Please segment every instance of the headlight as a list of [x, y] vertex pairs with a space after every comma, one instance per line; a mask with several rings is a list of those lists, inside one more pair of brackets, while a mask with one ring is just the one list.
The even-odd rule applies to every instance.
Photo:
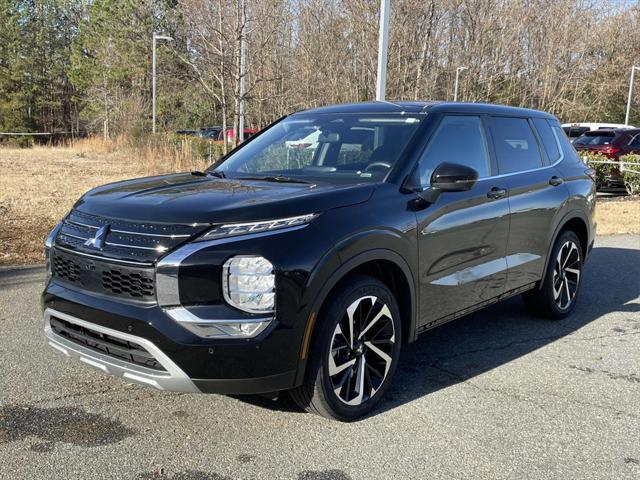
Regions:
[[275, 277], [272, 264], [265, 258], [258, 256], [234, 256], [223, 265], [223, 276], [222, 280], [224, 297], [228, 304], [241, 310], [251, 313], [272, 313], [275, 308]]
[[318, 215], [316, 213], [271, 220], [252, 222], [225, 224], [214, 227], [197, 240], [201, 241], [255, 233], [259, 233], [274, 230], [305, 225], [312, 221]]

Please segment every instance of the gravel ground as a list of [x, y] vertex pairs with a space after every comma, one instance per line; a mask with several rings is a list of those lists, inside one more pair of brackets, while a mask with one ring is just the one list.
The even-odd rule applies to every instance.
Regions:
[[300, 412], [288, 402], [263, 399], [163, 393], [128, 384], [68, 360], [46, 345], [41, 330], [39, 299], [43, 274], [39, 268], [0, 271], [0, 479], [112, 478], [151, 479], [209, 479], [222, 480], [252, 478], [322, 479], [401, 478], [453, 479], [458, 478], [580, 478], [607, 479], [640, 478], [640, 236], [598, 237], [597, 246], [586, 269], [580, 302], [574, 314], [563, 322], [541, 321], [526, 314], [519, 299], [514, 299], [434, 330], [406, 348], [390, 394], [373, 416], [354, 424], [341, 424]]

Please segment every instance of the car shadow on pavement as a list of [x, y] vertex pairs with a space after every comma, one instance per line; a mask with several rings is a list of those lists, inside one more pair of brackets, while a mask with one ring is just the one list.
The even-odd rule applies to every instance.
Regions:
[[[499, 367], [577, 331], [588, 324], [611, 312], [620, 312], [629, 314], [621, 316], [620, 324], [612, 326], [611, 335], [622, 335], [626, 332], [640, 331], [640, 304], [631, 302], [640, 296], [640, 250], [604, 247], [594, 249], [584, 269], [584, 280], [577, 305], [572, 315], [561, 321], [544, 320], [529, 314], [519, 296], [434, 329], [420, 336], [417, 341], [404, 347], [399, 365], [392, 384], [381, 403], [368, 418], [378, 415], [436, 391], [468, 380], [478, 375]], [[298, 411], [291, 400], [282, 395], [278, 402], [259, 397], [235, 397], [252, 404], [282, 411]]]
[[371, 415], [376, 415], [436, 391], [467, 380], [519, 358], [577, 331], [588, 324], [611, 312], [628, 313], [621, 317], [620, 324], [613, 326], [610, 335], [622, 335], [628, 332], [640, 332], [639, 303], [631, 303], [640, 296], [640, 250], [604, 247], [594, 249], [584, 269], [584, 280], [576, 308], [570, 316], [560, 321], [554, 321], [537, 318], [528, 312], [519, 296], [498, 304], [425, 333], [415, 342], [405, 347], [392, 385], [381, 404]]

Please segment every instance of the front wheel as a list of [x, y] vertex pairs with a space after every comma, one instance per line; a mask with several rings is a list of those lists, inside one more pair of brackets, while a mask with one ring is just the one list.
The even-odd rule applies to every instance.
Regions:
[[346, 421], [356, 420], [370, 412], [381, 399], [395, 372], [400, 352], [401, 338], [401, 325], [398, 307], [392, 294], [386, 286], [375, 278], [364, 276], [351, 276], [333, 291], [337, 293], [323, 309], [313, 341], [305, 383], [289, 393], [297, 404], [308, 411], [330, 418]]
[[557, 239], [551, 252], [547, 268], [540, 287], [527, 292], [523, 296], [526, 305], [534, 313], [549, 319], [562, 319], [571, 313], [575, 306], [581, 282], [583, 261], [581, 243], [575, 232], [567, 230], [561, 233]]

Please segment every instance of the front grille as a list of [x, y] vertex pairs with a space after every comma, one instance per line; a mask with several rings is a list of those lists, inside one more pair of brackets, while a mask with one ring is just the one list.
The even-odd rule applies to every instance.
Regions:
[[154, 356], [143, 347], [136, 343], [118, 338], [52, 316], [49, 321], [53, 332], [62, 337], [77, 344], [90, 349], [133, 364], [159, 371], [166, 371], [166, 369], [156, 360]]
[[136, 298], [149, 297], [153, 297], [154, 293], [154, 282], [153, 278], [147, 278], [139, 273], [127, 273], [117, 269], [110, 269], [102, 272], [102, 284], [105, 290], [109, 291], [117, 295], [128, 295]]
[[64, 258], [56, 256], [53, 263], [53, 275], [57, 277], [73, 283], [75, 283], [79, 280], [80, 274], [80, 265], [74, 261], [70, 258]]
[[155, 276], [153, 267], [141, 267], [115, 264], [70, 253], [64, 252], [54, 247], [51, 253], [52, 259], [52, 275], [55, 279], [88, 291], [136, 301], [150, 302], [155, 301]]
[[[150, 222], [135, 222], [109, 218], [85, 213], [74, 209], [64, 220], [55, 242], [55, 244], [67, 249], [116, 260], [148, 264], [153, 262], [163, 255], [206, 229], [208, 225], [198, 224], [162, 224]], [[95, 238], [104, 226], [103, 235], [98, 242], [87, 244], [88, 240]]]

